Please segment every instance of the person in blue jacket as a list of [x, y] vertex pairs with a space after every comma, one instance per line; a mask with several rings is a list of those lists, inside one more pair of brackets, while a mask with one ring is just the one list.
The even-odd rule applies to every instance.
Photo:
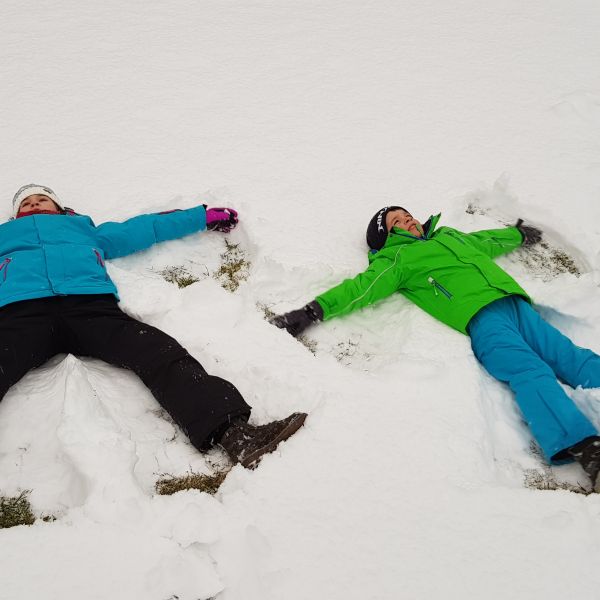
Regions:
[[301, 427], [307, 415], [300, 412], [258, 427], [247, 423], [251, 409], [234, 385], [208, 373], [177, 341], [158, 329], [131, 317], [119, 309], [117, 288], [107, 273], [105, 261], [143, 250], [157, 243], [178, 238], [207, 229], [226, 233], [237, 225], [237, 212], [227, 208], [208, 208], [204, 206], [155, 214], [144, 214], [122, 222], [107, 222], [96, 226], [90, 217], [78, 214], [63, 206], [56, 194], [48, 187], [30, 184], [18, 190], [13, 199], [14, 218], [0, 226], [0, 398], [31, 369], [39, 366], [58, 353], [99, 358], [111, 364], [134, 371], [201, 452], [218, 444], [223, 447], [232, 461], [250, 467]]

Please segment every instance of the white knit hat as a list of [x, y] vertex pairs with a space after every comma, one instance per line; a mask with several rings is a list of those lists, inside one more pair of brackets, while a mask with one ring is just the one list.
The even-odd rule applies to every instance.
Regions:
[[19, 189], [16, 193], [13, 199], [13, 211], [16, 216], [21, 203], [24, 199], [32, 195], [37, 194], [46, 196], [53, 200], [63, 211], [63, 207], [54, 191], [47, 187], [34, 184], [27, 184]]

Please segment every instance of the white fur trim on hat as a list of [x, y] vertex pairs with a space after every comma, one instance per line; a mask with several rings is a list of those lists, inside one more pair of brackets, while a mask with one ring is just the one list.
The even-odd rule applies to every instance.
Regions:
[[16, 193], [13, 199], [13, 213], [17, 213], [21, 203], [24, 199], [32, 195], [37, 194], [46, 196], [53, 200], [62, 210], [63, 206], [54, 191], [47, 187], [35, 184], [27, 184], [19, 189]]

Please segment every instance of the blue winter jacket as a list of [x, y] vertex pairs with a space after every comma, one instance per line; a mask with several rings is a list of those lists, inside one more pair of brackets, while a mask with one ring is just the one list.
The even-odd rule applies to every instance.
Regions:
[[121, 257], [146, 249], [156, 243], [182, 237], [206, 229], [206, 211], [203, 205], [195, 208], [159, 214], [147, 214], [138, 216], [121, 223], [109, 222], [96, 226], [89, 216], [75, 215], [33, 215], [19, 218], [0, 225], [0, 306], [28, 299], [77, 294], [113, 294], [118, 297], [116, 287], [108, 275], [104, 260]]

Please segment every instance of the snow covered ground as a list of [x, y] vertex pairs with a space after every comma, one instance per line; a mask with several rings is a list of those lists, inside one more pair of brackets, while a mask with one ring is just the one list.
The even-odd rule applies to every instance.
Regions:
[[[60, 356], [24, 378], [0, 403], [0, 494], [13, 495], [27, 489], [36, 515], [56, 515], [56, 521], [0, 530], [0, 599], [170, 600], [351, 600], [599, 597], [600, 497], [561, 490], [540, 491], [524, 483], [541, 477], [577, 485], [586, 481], [577, 465], [546, 470], [506, 388], [490, 378], [475, 361], [467, 338], [432, 320], [399, 296], [307, 332], [316, 353], [266, 322], [260, 304], [278, 312], [297, 307], [366, 265], [364, 229], [375, 210], [393, 201], [422, 218], [442, 210], [444, 223], [467, 231], [495, 226], [504, 219], [527, 218], [553, 234], [577, 260], [583, 274], [558, 273], [518, 252], [500, 261], [534, 297], [547, 316], [580, 344], [600, 350], [600, 5], [593, 0], [415, 1], [402, 0], [238, 1], [3, 0], [0, 22], [1, 216], [8, 218], [13, 191], [29, 181], [52, 186], [66, 204], [101, 221], [200, 203], [235, 206], [242, 225], [229, 236], [251, 263], [249, 279], [231, 294], [212, 277], [225, 250], [223, 234], [198, 234], [112, 263], [109, 268], [122, 293], [122, 309], [176, 336], [210, 371], [233, 381], [254, 408], [252, 421], [262, 423], [299, 409], [311, 413], [304, 428], [253, 471], [234, 468], [215, 497], [195, 491], [156, 497], [153, 484], [164, 473], [208, 472], [227, 466], [221, 452], [200, 455], [160, 412], [153, 398], [134, 375], [97, 361]], [[568, 390], [600, 427], [600, 390]], [[201, 279], [183, 290], [163, 280], [160, 270], [181, 265]]]

